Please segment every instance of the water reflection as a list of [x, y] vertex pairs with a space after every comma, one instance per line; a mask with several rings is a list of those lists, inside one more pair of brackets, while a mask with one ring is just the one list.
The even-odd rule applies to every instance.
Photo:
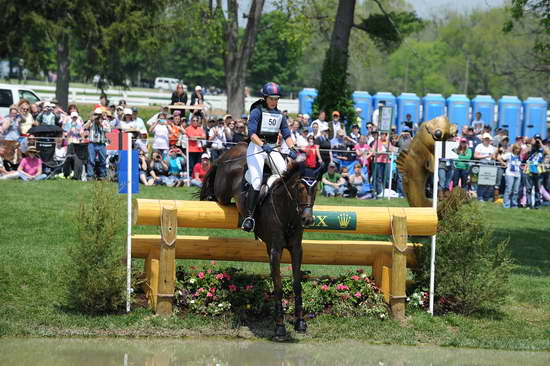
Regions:
[[283, 344], [266, 342], [201, 339], [168, 340], [158, 339], [106, 339], [24, 338], [0, 339], [0, 365], [62, 366], [67, 365], [85, 366], [90, 365], [142, 365], [146, 366], [199, 365], [223, 366], [228, 365], [294, 366], [309, 365], [363, 365], [386, 366], [425, 365], [516, 365], [525, 364], [546, 366], [550, 364], [550, 353], [540, 352], [517, 352], [429, 347], [418, 347], [371, 345], [356, 342]]

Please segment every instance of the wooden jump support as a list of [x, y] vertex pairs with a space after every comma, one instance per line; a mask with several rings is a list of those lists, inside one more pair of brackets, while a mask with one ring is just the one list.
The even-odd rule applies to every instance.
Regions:
[[[315, 205], [315, 227], [305, 231], [365, 234], [384, 234], [392, 236], [392, 241], [320, 240], [303, 240], [303, 264], [352, 265], [367, 265], [373, 267], [373, 279], [382, 292], [386, 302], [390, 304], [393, 316], [398, 319], [404, 319], [405, 300], [406, 268], [416, 266], [413, 250], [414, 244], [407, 243], [408, 235], [428, 236], [435, 234], [437, 223], [437, 213], [431, 208], [394, 208], [319, 206]], [[264, 243], [250, 238], [225, 238], [205, 236], [175, 236], [176, 227], [237, 229], [238, 214], [235, 207], [220, 205], [214, 202], [188, 201], [168, 201], [137, 199], [134, 203], [134, 224], [160, 226], [162, 235], [133, 235], [132, 240], [132, 256], [145, 259], [145, 269], [147, 280], [147, 297], [150, 305], [159, 314], [171, 314], [175, 274], [175, 259], [196, 259], [234, 261], [268, 262]], [[331, 226], [331, 216], [339, 217], [339, 227]], [[290, 263], [289, 253], [283, 251], [282, 263]]]

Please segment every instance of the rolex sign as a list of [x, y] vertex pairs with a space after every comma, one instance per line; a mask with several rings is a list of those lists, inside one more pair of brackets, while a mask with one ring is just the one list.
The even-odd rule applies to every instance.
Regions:
[[324, 230], [348, 230], [352, 231], [356, 230], [357, 215], [356, 212], [342, 211], [319, 211], [313, 210], [313, 224], [307, 228], [311, 229]]

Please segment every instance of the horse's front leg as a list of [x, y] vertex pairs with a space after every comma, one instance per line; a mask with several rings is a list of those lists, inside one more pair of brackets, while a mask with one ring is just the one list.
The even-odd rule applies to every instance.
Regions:
[[295, 298], [295, 322], [294, 326], [296, 331], [300, 333], [306, 333], [307, 325], [303, 317], [302, 296], [302, 287], [301, 283], [302, 279], [301, 262], [302, 264], [303, 250], [301, 244], [301, 240], [296, 240], [291, 247], [291, 257], [293, 277], [293, 287]]
[[283, 291], [282, 288], [282, 283], [280, 271], [280, 262], [282, 253], [282, 249], [272, 246], [269, 250], [269, 257], [270, 261], [271, 275], [273, 283], [275, 299], [275, 337], [280, 337], [278, 338], [286, 337], [286, 329], [284, 323], [284, 316], [282, 304]]

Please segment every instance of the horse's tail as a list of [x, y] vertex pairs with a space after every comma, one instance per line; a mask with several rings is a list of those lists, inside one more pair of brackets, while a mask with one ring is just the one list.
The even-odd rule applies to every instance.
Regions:
[[215, 184], [216, 173], [218, 168], [217, 162], [214, 162], [206, 174], [204, 178], [202, 186], [200, 191], [197, 197], [202, 201], [216, 201], [216, 198], [214, 190]]

